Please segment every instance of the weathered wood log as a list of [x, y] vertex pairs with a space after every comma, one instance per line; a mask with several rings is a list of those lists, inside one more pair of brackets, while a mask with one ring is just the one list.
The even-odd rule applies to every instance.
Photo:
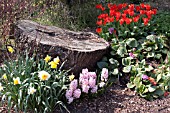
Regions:
[[63, 67], [65, 69], [71, 69], [71, 73], [72, 72], [77, 75], [80, 73], [83, 68], [93, 69], [96, 65], [97, 61], [99, 61], [107, 51], [109, 45], [104, 39], [100, 38], [95, 34], [90, 32], [76, 32], [64, 29], [62, 29], [58, 27], [41, 25], [35, 22], [28, 20], [21, 20], [16, 23], [15, 31], [14, 36], [15, 34], [16, 42], [19, 43], [32, 45], [35, 41], [40, 49], [37, 51], [45, 57], [47, 54], [54, 57], [58, 56], [60, 57], [62, 62], [66, 61]]

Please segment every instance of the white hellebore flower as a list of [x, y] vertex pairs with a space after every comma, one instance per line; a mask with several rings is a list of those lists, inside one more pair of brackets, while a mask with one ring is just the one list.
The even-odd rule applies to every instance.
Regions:
[[28, 90], [28, 94], [34, 94], [36, 91], [37, 90], [33, 87], [30, 87]]
[[39, 71], [41, 72], [37, 72], [39, 73], [38, 76], [40, 79], [40, 80], [44, 81], [49, 79], [51, 76], [48, 72], [44, 71]]
[[0, 91], [4, 90], [3, 89], [3, 87], [1, 83], [0, 84]]

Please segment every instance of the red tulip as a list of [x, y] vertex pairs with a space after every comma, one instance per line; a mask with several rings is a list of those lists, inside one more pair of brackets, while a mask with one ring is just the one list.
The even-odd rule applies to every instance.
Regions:
[[130, 24], [132, 21], [132, 19], [130, 18], [126, 18], [125, 20], [126, 24]]
[[99, 35], [102, 31], [102, 28], [97, 28], [96, 31]]
[[135, 16], [137, 17], [133, 17], [133, 21], [135, 22], [139, 22], [138, 21], [140, 18], [140, 16]]
[[142, 18], [145, 26], [146, 25], [147, 25], [149, 21], [149, 19], [147, 18]]
[[123, 18], [119, 20], [120, 25], [122, 25], [123, 24], [125, 20]]
[[140, 11], [140, 6], [136, 6], [136, 11]]
[[103, 12], [105, 9], [101, 4], [97, 4], [96, 7], [96, 9], [101, 9]]
[[102, 25], [102, 20], [99, 20], [95, 23], [100, 26]]

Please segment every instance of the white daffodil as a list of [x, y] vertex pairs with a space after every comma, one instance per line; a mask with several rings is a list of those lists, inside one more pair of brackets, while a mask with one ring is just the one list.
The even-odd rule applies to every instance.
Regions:
[[34, 94], [36, 91], [37, 90], [33, 87], [30, 87], [28, 90], [28, 94]]
[[17, 78], [13, 78], [14, 85], [21, 84], [20, 78], [18, 76]]
[[39, 71], [41, 72], [37, 72], [39, 73], [38, 76], [40, 79], [40, 80], [44, 81], [49, 79], [51, 76], [48, 72], [44, 71]]
[[1, 83], [0, 84], [0, 91], [4, 90], [3, 89], [3, 87]]

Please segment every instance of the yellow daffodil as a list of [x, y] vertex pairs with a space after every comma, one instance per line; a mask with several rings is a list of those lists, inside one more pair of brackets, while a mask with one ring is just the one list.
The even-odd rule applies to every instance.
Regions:
[[57, 58], [54, 58], [54, 62], [57, 64], [59, 64], [60, 60], [58, 56]]
[[14, 51], [14, 50], [11, 46], [7, 46], [8, 51], [11, 53], [15, 52]]
[[28, 94], [34, 94], [36, 91], [37, 90], [33, 87], [30, 87], [28, 90]]
[[0, 91], [4, 90], [3, 89], [3, 87], [1, 83], [0, 84]]
[[3, 74], [2, 78], [5, 80], [7, 80], [7, 75], [5, 74]]
[[18, 76], [17, 78], [13, 78], [14, 85], [21, 84], [20, 79]]
[[50, 61], [51, 60], [51, 56], [47, 55], [44, 60], [45, 60], [46, 63]]
[[56, 69], [58, 64], [59, 64], [60, 60], [58, 56], [57, 58], [54, 58], [54, 60], [50, 62], [49, 61], [49, 65], [51, 65], [51, 68]]
[[74, 79], [75, 75], [73, 75], [73, 74], [69, 76], [70, 81], [72, 81]]
[[40, 71], [38, 75], [38, 76], [40, 79], [40, 80], [44, 81], [49, 79], [51, 76], [48, 72], [44, 71]]
[[51, 65], [51, 68], [56, 69], [57, 68], [57, 64], [53, 61], [52, 61], [48, 63], [50, 64], [48, 65]]

